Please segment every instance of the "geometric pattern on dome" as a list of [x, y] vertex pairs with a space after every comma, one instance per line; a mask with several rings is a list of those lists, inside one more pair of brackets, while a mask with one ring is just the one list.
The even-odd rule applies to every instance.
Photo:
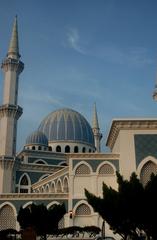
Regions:
[[100, 167], [99, 172], [99, 174], [114, 174], [114, 170], [113, 167], [108, 164], [104, 164], [104, 165]]
[[152, 173], [156, 175], [157, 173], [157, 165], [151, 161], [149, 161], [142, 167], [140, 175], [140, 179], [143, 185], [145, 186], [148, 182], [150, 179]]
[[43, 132], [47, 137], [50, 142], [57, 141], [70, 141], [81, 142], [91, 144], [94, 146], [94, 138], [92, 129], [90, 125], [86, 119], [79, 113], [71, 109], [64, 108], [53, 112], [48, 115], [41, 123], [38, 129], [38, 130]]
[[48, 146], [48, 140], [46, 136], [43, 132], [39, 131], [36, 131], [34, 132], [27, 137], [26, 141], [26, 145], [33, 145], [31, 144], [43, 145]]

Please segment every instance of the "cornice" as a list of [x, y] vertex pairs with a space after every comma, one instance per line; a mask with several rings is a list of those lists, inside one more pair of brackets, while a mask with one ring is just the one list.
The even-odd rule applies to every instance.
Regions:
[[66, 193], [13, 193], [9, 194], [0, 194], [0, 200], [9, 200], [7, 199], [12, 200], [26, 200], [30, 199], [37, 200], [35, 199], [39, 200], [41, 199], [42, 200], [46, 200], [51, 199], [49, 200], [58, 199], [68, 199], [68, 194]]
[[149, 118], [151, 119], [145, 119], [141, 118], [143, 119], [114, 119], [112, 122], [111, 126], [106, 143], [106, 146], [110, 147], [110, 149], [112, 149], [118, 136], [120, 130], [157, 130], [157, 119]]
[[43, 158], [47, 158], [60, 159], [58, 160], [64, 159], [65, 161], [66, 157], [66, 154], [62, 153], [55, 153], [51, 151], [34, 150], [27, 149], [23, 149], [22, 151], [17, 154], [17, 158], [18, 156], [20, 159], [20, 155], [24, 155], [30, 157], [41, 158], [39, 159]]
[[53, 171], [55, 172], [60, 170], [64, 168], [63, 166], [58, 166], [54, 165], [56, 166], [49, 165], [35, 164], [23, 164], [23, 163], [19, 165], [19, 169], [17, 170], [24, 171], [37, 171], [48, 172], [52, 173]]
[[115, 159], [119, 158], [120, 155], [119, 154], [105, 153], [79, 153], [75, 154], [77, 153], [71, 153], [73, 154], [68, 154], [68, 158], [71, 159], [95, 159], [93, 160], [97, 159], [95, 160], [104, 159]]

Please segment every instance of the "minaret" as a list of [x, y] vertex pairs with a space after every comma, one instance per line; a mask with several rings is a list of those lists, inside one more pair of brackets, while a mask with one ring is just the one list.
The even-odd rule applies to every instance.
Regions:
[[157, 84], [156, 82], [155, 87], [153, 94], [153, 98], [156, 102], [157, 100]]
[[101, 151], [101, 147], [100, 142], [101, 142], [102, 134], [101, 135], [98, 121], [97, 111], [96, 108], [96, 104], [94, 104], [93, 117], [92, 125], [92, 129], [93, 131], [95, 144], [96, 152], [100, 152]]
[[3, 61], [1, 67], [4, 73], [4, 78], [3, 101], [0, 107], [0, 192], [11, 192], [12, 188], [11, 189], [12, 177], [12, 172], [14, 164], [16, 152], [16, 145], [17, 125], [17, 121], [22, 114], [22, 108], [17, 105], [18, 97], [18, 86], [19, 74], [23, 71], [24, 65], [20, 60], [19, 48], [18, 39], [18, 32], [17, 17], [15, 17], [12, 34], [8, 51], [6, 58]]

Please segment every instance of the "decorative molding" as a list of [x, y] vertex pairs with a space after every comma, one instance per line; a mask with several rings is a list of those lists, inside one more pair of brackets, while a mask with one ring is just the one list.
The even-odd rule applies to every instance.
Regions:
[[14, 166], [15, 161], [14, 158], [10, 157], [2, 156], [0, 156], [0, 165], [3, 170], [7, 170], [8, 169], [12, 170]]
[[46, 184], [47, 184], [53, 180], [57, 178], [66, 174], [68, 174], [68, 171], [69, 167], [64, 167], [64, 169], [61, 169], [61, 170], [54, 173], [45, 178], [40, 181], [36, 182], [37, 183], [32, 184], [32, 189], [35, 190], [35, 189], [40, 187]]
[[120, 131], [121, 130], [157, 130], [157, 119], [118, 119], [114, 120], [113, 119], [112, 123], [108, 136], [106, 144], [106, 146], [110, 147], [110, 149], [112, 149], [114, 145]]
[[0, 107], [0, 119], [5, 116], [7, 117], [11, 117], [16, 119], [17, 121], [22, 114], [23, 112], [23, 110], [20, 106], [16, 105], [6, 104], [1, 106]]
[[0, 194], [0, 200], [8, 200], [6, 201], [11, 200], [26, 200], [30, 199], [37, 200], [46, 200], [51, 199], [49, 200], [58, 199], [68, 199], [68, 197], [69, 197], [67, 193], [12, 193], [10, 194]]
[[56, 165], [55, 166], [53, 165], [54, 166], [48, 165], [37, 164], [33, 164], [27, 163], [28, 164], [21, 163], [21, 165], [20, 165], [18, 170], [21, 171], [37, 171], [48, 172], [52, 173], [52, 171], [56, 171], [55, 172], [63, 169], [65, 167]]
[[1, 67], [4, 71], [5, 72], [10, 71], [8, 70], [15, 71], [19, 74], [23, 71], [24, 67], [24, 63], [18, 60], [10, 58], [7, 58], [3, 60]]
[[108, 159], [112, 159], [114, 160], [120, 157], [120, 154], [104, 153], [71, 153], [73, 154], [68, 154], [69, 159], [75, 159], [79, 160], [90, 159], [98, 160], [101, 159], [99, 160], [105, 159], [103, 160]]

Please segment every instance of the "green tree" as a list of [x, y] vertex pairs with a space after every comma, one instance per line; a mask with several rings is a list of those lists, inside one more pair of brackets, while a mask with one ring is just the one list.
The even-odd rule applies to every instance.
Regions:
[[135, 173], [132, 174], [129, 181], [128, 180], [124, 180], [122, 176], [117, 172], [118, 191], [110, 187], [103, 183], [103, 198], [98, 197], [92, 194], [85, 189], [85, 194], [87, 198], [88, 203], [92, 206], [95, 211], [99, 213], [104, 220], [109, 224], [114, 233], [118, 233], [123, 239], [127, 239], [128, 236], [133, 239], [137, 239], [141, 231], [143, 231], [144, 226], [143, 222], [143, 209], [144, 189], [142, 185], [137, 177]]
[[64, 204], [54, 204], [52, 208], [48, 209], [43, 204], [37, 205], [33, 204], [27, 208], [23, 208], [21, 207], [18, 214], [17, 219], [20, 225], [21, 229], [25, 229], [28, 227], [33, 227], [35, 230], [37, 235], [39, 235], [43, 236], [43, 239], [46, 239], [46, 235], [50, 233], [53, 233], [58, 228], [58, 224], [60, 220], [64, 215], [66, 212], [66, 210]]

